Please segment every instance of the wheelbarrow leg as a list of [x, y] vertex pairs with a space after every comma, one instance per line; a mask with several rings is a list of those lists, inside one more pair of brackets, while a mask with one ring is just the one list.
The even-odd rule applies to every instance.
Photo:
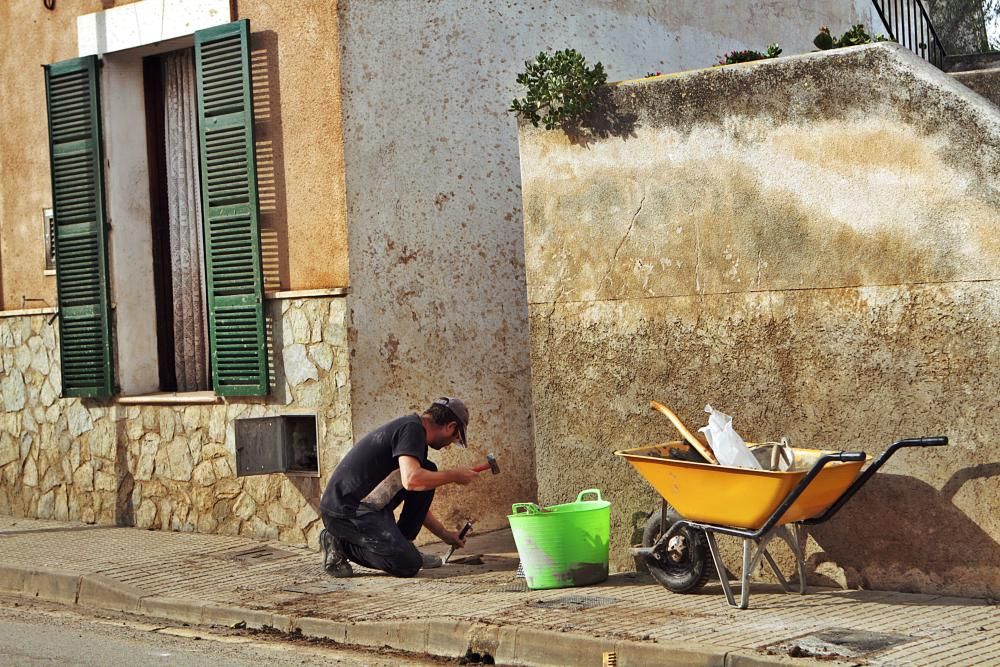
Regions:
[[782, 526], [769, 533], [761, 542], [760, 548], [765, 559], [785, 592], [792, 592], [792, 589], [774, 559], [766, 548], [767, 542], [776, 537], [780, 538], [786, 542], [792, 551], [796, 561], [797, 572], [799, 580], [798, 593], [803, 595], [806, 589], [805, 580], [805, 569], [803, 555], [798, 539], [801, 526], [794, 524], [794, 532], [786, 526]]
[[799, 594], [805, 594], [807, 590], [806, 574], [804, 554], [805, 546], [805, 542], [803, 538], [805, 530], [801, 523], [795, 523], [792, 531], [792, 539], [789, 543], [796, 557], [799, 581]]
[[709, 529], [705, 530], [713, 560], [720, 577], [720, 582], [729, 605], [741, 609], [748, 609], [751, 576], [762, 560], [766, 561], [776, 576], [784, 592], [792, 592], [792, 588], [768, 550], [768, 543], [776, 537], [785, 541], [792, 550], [796, 560], [800, 594], [805, 593], [805, 572], [802, 551], [797, 541], [799, 526], [795, 527], [795, 534], [784, 525], [769, 532], [760, 539], [742, 538], [742, 566], [740, 574], [740, 600], [738, 605], [726, 574], [726, 570], [713, 531]]
[[743, 565], [741, 575], [740, 601], [737, 605], [726, 573], [727, 571], [712, 530], [705, 530], [713, 560], [717, 570], [722, 588], [729, 605], [741, 609], [747, 609], [749, 598], [749, 575], [751, 559], [751, 540], [743, 539]]

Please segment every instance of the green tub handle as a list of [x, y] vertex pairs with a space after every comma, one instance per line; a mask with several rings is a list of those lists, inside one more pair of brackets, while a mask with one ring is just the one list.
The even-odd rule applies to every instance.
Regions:
[[512, 514], [536, 514], [541, 513], [542, 510], [535, 503], [517, 503], [512, 505]]
[[576, 502], [581, 502], [586, 494], [591, 494], [596, 495], [596, 501], [604, 501], [600, 490], [595, 488], [592, 489], [587, 489], [580, 492], [577, 497]]

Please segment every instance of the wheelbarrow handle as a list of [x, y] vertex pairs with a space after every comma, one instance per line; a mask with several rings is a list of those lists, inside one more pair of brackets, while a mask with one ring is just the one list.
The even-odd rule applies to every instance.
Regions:
[[842, 462], [853, 462], [864, 461], [867, 455], [863, 452], [859, 451], [852, 451], [850, 452], [840, 452], [839, 455], [834, 455], [831, 460]]
[[[831, 518], [892, 456], [899, 449], [909, 447], [943, 446], [948, 444], [948, 438], [944, 436], [933, 436], [927, 437], [902, 439], [893, 443], [866, 468], [843, 493], [838, 500], [821, 515], [801, 522], [808, 525], [819, 524]], [[858, 452], [846, 452], [842, 455], [849, 455], [859, 454]], [[862, 459], [850, 459], [854, 460], [864, 460]]]
[[949, 441], [946, 436], [932, 436], [934, 437], [911, 438], [898, 441], [893, 444], [892, 448], [907, 447], [914, 446], [918, 447], [937, 446], [947, 446]]

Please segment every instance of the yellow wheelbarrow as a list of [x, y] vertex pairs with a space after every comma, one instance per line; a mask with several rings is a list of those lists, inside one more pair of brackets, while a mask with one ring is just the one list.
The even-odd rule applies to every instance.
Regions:
[[[900, 440], [891, 445], [862, 473], [866, 453], [792, 448], [776, 443], [748, 444], [756, 459], [769, 469], [752, 469], [720, 466], [705, 442], [694, 436], [671, 411], [654, 401], [652, 407], [669, 417], [687, 441], [677, 441], [614, 452], [629, 461], [663, 498], [661, 506], [651, 514], [644, 531], [642, 547], [633, 547], [632, 554], [646, 562], [654, 579], [674, 593], [694, 592], [705, 584], [712, 573], [707, 561], [710, 555], [729, 605], [746, 610], [749, 600], [749, 577], [763, 559], [768, 563], [785, 592], [793, 590], [766, 547], [776, 537], [788, 543], [796, 559], [799, 593], [806, 593], [804, 555], [801, 547], [805, 527], [828, 521], [899, 448], [948, 445], [947, 437], [929, 437]], [[731, 535], [742, 539], [743, 551], [739, 605], [734, 597], [714, 534]]]

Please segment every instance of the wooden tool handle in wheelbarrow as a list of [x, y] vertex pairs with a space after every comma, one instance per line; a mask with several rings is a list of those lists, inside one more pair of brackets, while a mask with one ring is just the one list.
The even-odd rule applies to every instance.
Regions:
[[683, 436], [685, 440], [699, 452], [709, 463], [718, 464], [718, 461], [711, 449], [704, 443], [697, 439], [680, 419], [668, 408], [662, 404], [656, 401], [650, 401], [651, 408], [660, 412], [668, 418]]

